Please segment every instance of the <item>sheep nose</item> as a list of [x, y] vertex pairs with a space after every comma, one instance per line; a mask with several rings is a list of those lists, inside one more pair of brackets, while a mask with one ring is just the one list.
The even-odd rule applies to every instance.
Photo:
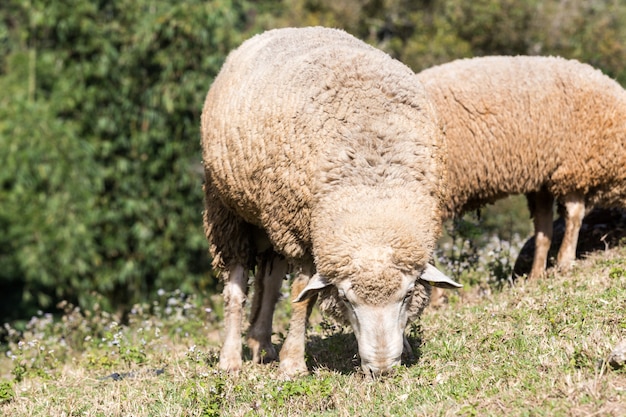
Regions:
[[380, 368], [377, 367], [372, 365], [364, 365], [363, 368], [365, 375], [370, 377], [373, 379], [378, 377], [382, 375], [383, 373]]
[[368, 376], [372, 378], [376, 378], [389, 373], [396, 366], [400, 364], [400, 359], [394, 360], [389, 363], [385, 364], [369, 363], [363, 363], [362, 366], [363, 372]]

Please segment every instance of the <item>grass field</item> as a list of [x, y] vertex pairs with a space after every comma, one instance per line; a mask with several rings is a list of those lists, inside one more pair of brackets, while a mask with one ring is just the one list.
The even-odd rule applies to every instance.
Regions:
[[[43, 315], [32, 320], [26, 333], [13, 335], [9, 353], [0, 360], [0, 415], [16, 416], [348, 416], [626, 416], [626, 369], [613, 370], [607, 363], [607, 357], [618, 342], [626, 337], [626, 247], [595, 253], [577, 264], [570, 273], [553, 274], [540, 281], [524, 282], [499, 290], [476, 286], [448, 294], [448, 301], [438, 308], [428, 307], [420, 323], [408, 330], [419, 358], [398, 368], [391, 376], [372, 381], [359, 374], [355, 339], [348, 329], [338, 329], [314, 314], [308, 339], [307, 358], [312, 375], [289, 380], [280, 377], [277, 364], [257, 365], [246, 362], [241, 373], [235, 377], [217, 371], [220, 323], [220, 297], [213, 297], [201, 303], [178, 294], [165, 294], [151, 306], [138, 306], [131, 315], [128, 325], [118, 325], [115, 318], [103, 312], [85, 314], [68, 305], [62, 322]], [[285, 300], [279, 304], [275, 339], [278, 346], [284, 336], [289, 306]]]

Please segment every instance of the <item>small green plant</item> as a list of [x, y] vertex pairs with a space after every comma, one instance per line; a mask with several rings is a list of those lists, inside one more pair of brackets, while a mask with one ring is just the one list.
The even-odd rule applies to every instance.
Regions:
[[11, 372], [17, 382], [21, 382], [24, 378], [27, 373], [27, 369], [25, 365], [21, 362], [16, 362], [18, 363], [15, 363], [14, 367]]
[[[452, 242], [441, 246], [439, 260], [444, 263], [445, 267], [456, 277], [468, 276], [468, 270], [479, 263], [479, 252], [476, 243], [476, 238], [482, 233], [475, 223], [469, 221], [464, 218], [456, 218], [453, 222], [448, 224], [446, 230]], [[470, 277], [470, 282], [474, 279]]]
[[146, 359], [146, 355], [142, 347], [132, 346], [124, 347], [124, 348], [120, 347], [120, 357], [129, 367], [133, 364], [141, 364], [145, 363]]
[[579, 347], [576, 347], [570, 359], [569, 363], [573, 368], [578, 369], [583, 369], [585, 368], [590, 369], [594, 369], [595, 362], [589, 352]]
[[[26, 376], [37, 376], [46, 379], [52, 378], [58, 371], [58, 367], [61, 362], [60, 358], [66, 357], [65, 347], [56, 342], [56, 339], [47, 337], [45, 333], [40, 333], [35, 329], [38, 329], [38, 319], [34, 318], [29, 323], [22, 337], [18, 339], [12, 339], [16, 335], [9, 331], [12, 338], [8, 345], [7, 357], [9, 357], [13, 363], [13, 368], [11, 372], [17, 382], [21, 382]], [[47, 317], [42, 320], [48, 322]]]
[[3, 379], [1, 380], [0, 381], [0, 403], [3, 403], [11, 401], [15, 396], [15, 393], [12, 382], [8, 380]]
[[626, 276], [626, 267], [617, 266], [612, 268], [611, 269], [609, 273], [609, 278], [612, 279], [617, 279], [623, 276]]
[[213, 380], [213, 384], [209, 389], [207, 393], [208, 394], [203, 407], [203, 417], [217, 417], [221, 415], [222, 404], [224, 400], [224, 390], [226, 386], [226, 381], [222, 377], [218, 377]]
[[333, 391], [333, 386], [331, 381], [327, 379], [320, 379], [313, 377], [292, 380], [283, 382], [274, 386], [269, 394], [272, 400], [269, 405], [271, 409], [282, 409], [291, 401], [295, 400], [299, 397], [310, 399], [318, 399], [320, 402], [315, 405], [322, 406], [327, 402]]
[[442, 239], [437, 249], [437, 257], [438, 265], [460, 281], [469, 286], [481, 285], [488, 286], [499, 290], [511, 284], [514, 262], [522, 246], [521, 237], [517, 234], [511, 234], [510, 239], [505, 240], [496, 232], [485, 233], [483, 226], [484, 219], [477, 215], [470, 215], [458, 218], [446, 224], [446, 238]]
[[189, 381], [184, 390], [184, 396], [191, 401], [193, 407], [201, 410], [202, 417], [217, 417], [222, 415], [222, 409], [224, 398], [224, 390], [226, 385], [226, 381], [221, 375], [215, 375], [210, 378], [203, 377]]

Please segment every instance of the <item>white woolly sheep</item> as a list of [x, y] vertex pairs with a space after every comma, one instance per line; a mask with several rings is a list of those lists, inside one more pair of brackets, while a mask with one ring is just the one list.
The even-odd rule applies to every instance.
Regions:
[[534, 222], [536, 247], [530, 278], [544, 274], [552, 233], [552, 216], [554, 199], [563, 204], [566, 223], [566, 232], [557, 257], [557, 267], [566, 270], [574, 260], [578, 234], [586, 209], [596, 206], [608, 208], [626, 206], [626, 93], [618, 83], [586, 64], [556, 57], [495, 56], [458, 60], [422, 71], [418, 76], [438, 110], [444, 126], [448, 148], [449, 197], [446, 206], [446, 217], [474, 209], [508, 195], [526, 193]]
[[[426, 300], [429, 289], [421, 279], [443, 280], [445, 285], [456, 285], [428, 264], [441, 229], [441, 198], [445, 191], [444, 145], [435, 113], [414, 73], [406, 66], [340, 30], [318, 28], [276, 29], [254, 37], [231, 53], [209, 91], [203, 109], [201, 125], [205, 181], [205, 227], [215, 267], [223, 270], [226, 336], [220, 357], [220, 368], [235, 371], [241, 368], [241, 316], [247, 290], [247, 270], [255, 265], [255, 256], [266, 248], [268, 240], [274, 250], [302, 269], [291, 288], [295, 301], [289, 334], [280, 353], [281, 369], [289, 375], [307, 371], [304, 359], [304, 326], [315, 292], [334, 285], [347, 309], [358, 343], [363, 371], [376, 376], [400, 362], [409, 303], [415, 293]], [[268, 308], [253, 323], [251, 347], [270, 343], [266, 336], [267, 328]], [[285, 270], [280, 261], [271, 272], [257, 274], [256, 279], [274, 283]], [[272, 305], [270, 296], [259, 305]]]

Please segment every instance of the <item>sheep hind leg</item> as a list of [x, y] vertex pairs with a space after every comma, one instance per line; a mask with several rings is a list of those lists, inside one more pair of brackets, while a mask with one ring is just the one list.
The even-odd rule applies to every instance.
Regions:
[[533, 218], [535, 234], [535, 250], [532, 267], [529, 275], [529, 279], [535, 279], [544, 275], [546, 269], [549, 251], [553, 234], [553, 210], [554, 198], [545, 188], [538, 192], [527, 195], [530, 210]]
[[[318, 296], [316, 295], [296, 303], [292, 303], [292, 312], [289, 329], [288, 333], [280, 353], [280, 369], [286, 376], [294, 376], [308, 373], [305, 358], [306, 326], [313, 307]], [[293, 281], [291, 291], [291, 300], [296, 299], [308, 283], [312, 273], [312, 265], [305, 265]]]
[[564, 200], [565, 233], [557, 257], [557, 266], [559, 270], [564, 271], [568, 270], [576, 259], [576, 249], [580, 230], [585, 213], [585, 207], [584, 196], [579, 193], [574, 193], [566, 196]]
[[223, 346], [220, 355], [219, 368], [223, 370], [236, 373], [241, 369], [242, 363], [242, 354], [241, 331], [243, 312], [243, 308], [246, 300], [247, 288], [247, 271], [241, 264], [237, 264], [229, 269], [229, 276], [224, 280], [225, 284], [223, 292], [224, 302], [224, 320], [225, 334]]
[[251, 310], [251, 315], [250, 319], [251, 325], [248, 333], [247, 342], [252, 352], [254, 363], [266, 363], [274, 361], [278, 358], [274, 347], [271, 342], [272, 328], [272, 322], [275, 306], [279, 298], [282, 282], [287, 272], [287, 263], [285, 259], [272, 252], [270, 255], [266, 253], [261, 256], [257, 266], [257, 270], [255, 278], [255, 290]]

